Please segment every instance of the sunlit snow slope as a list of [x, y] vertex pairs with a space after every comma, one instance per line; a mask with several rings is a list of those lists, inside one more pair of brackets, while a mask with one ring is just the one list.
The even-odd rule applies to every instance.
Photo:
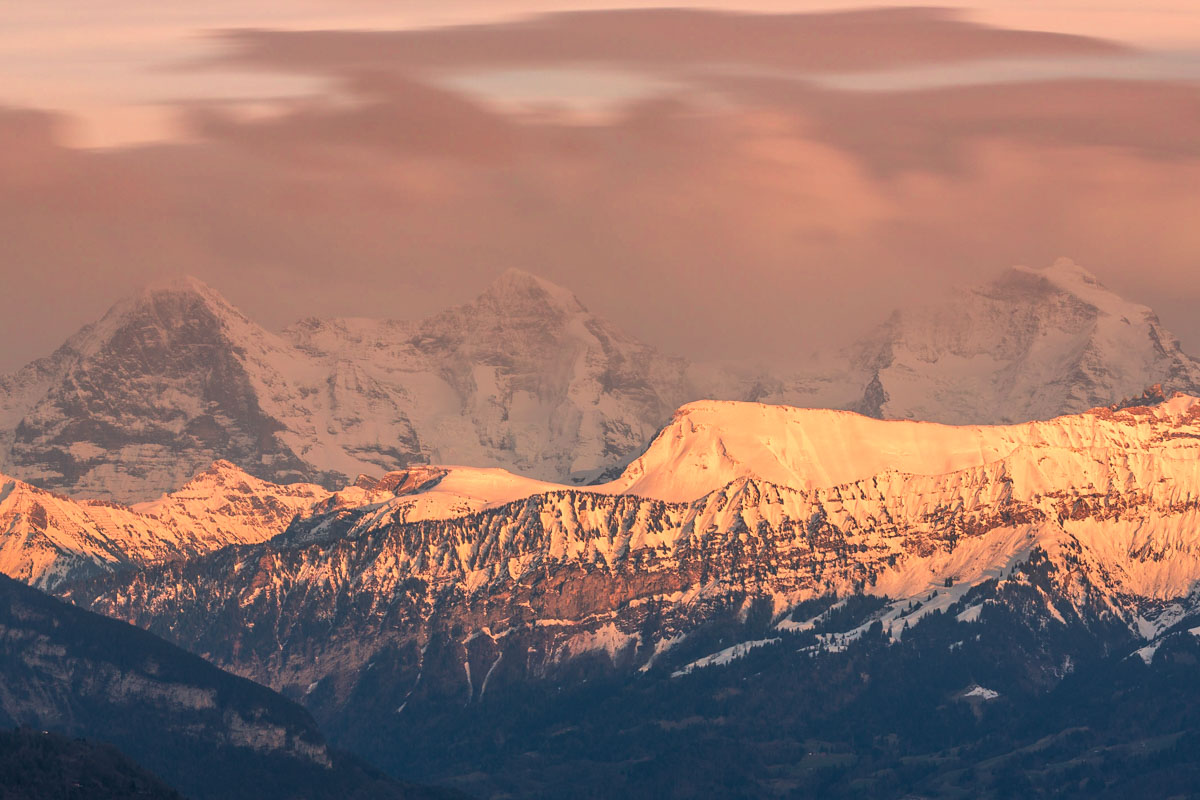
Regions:
[[328, 500], [330, 492], [310, 484], [273, 485], [253, 477], [226, 462], [218, 462], [175, 492], [133, 508], [105, 501], [76, 501], [0, 475], [0, 573], [42, 587], [120, 567], [169, 561], [207, 553], [227, 545], [260, 543], [283, 531], [296, 516], [310, 513], [319, 502]]

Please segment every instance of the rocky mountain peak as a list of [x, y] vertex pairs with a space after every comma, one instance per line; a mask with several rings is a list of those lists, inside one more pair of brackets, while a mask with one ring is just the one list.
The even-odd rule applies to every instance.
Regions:
[[1037, 268], [1025, 266], [1014, 266], [1003, 276], [991, 285], [995, 287], [1012, 284], [1012, 278], [1032, 279], [1041, 290], [1070, 296], [1094, 308], [1099, 315], [1110, 315], [1127, 319], [1129, 324], [1134, 324], [1153, 317], [1153, 312], [1146, 306], [1127, 300], [1108, 288], [1090, 271], [1068, 258], [1059, 258], [1049, 266]]
[[1014, 266], [1012, 270], [1039, 276], [1067, 290], [1076, 289], [1082, 286], [1105, 288], [1094, 274], [1072, 259], [1065, 257], [1060, 257], [1051, 264], [1043, 267], [1031, 267], [1022, 265]]
[[1176, 337], [1164, 329], [1152, 311], [1109, 290], [1092, 273], [1069, 259], [1061, 259], [1044, 268], [1014, 267], [982, 285], [961, 289], [945, 300], [898, 313], [858, 343], [850, 356], [877, 403], [859, 403], [885, 417], [903, 417], [954, 423], [1013, 422], [1076, 413], [1140, 393], [1147, 386], [1160, 382], [1166, 392], [1200, 390], [1200, 363], [1183, 352]]
[[178, 317], [203, 313], [222, 318], [227, 317], [244, 318], [242, 314], [218, 291], [197, 278], [186, 276], [149, 283], [140, 290], [114, 305], [109, 314], [126, 315], [152, 313], [156, 312], [162, 314], [164, 323], [170, 323]]
[[202, 280], [192, 275], [180, 275], [155, 281], [144, 286], [140, 293], [143, 296], [189, 295], [207, 298], [218, 304], [230, 306], [221, 294]]
[[1035, 276], [1061, 289], [1081, 296], [1099, 292], [1103, 292], [1116, 297], [1094, 274], [1070, 258], [1060, 257], [1051, 264], [1043, 267], [1033, 267], [1022, 265], [1013, 266], [1011, 271]]
[[247, 318], [214, 289], [194, 277], [184, 277], [148, 285], [140, 291], [119, 301], [97, 322], [84, 328], [66, 343], [79, 361], [106, 352], [151, 352], [174, 348], [181, 344], [198, 343], [213, 344], [230, 340], [240, 342], [256, 339], [271, 338], [269, 334]]
[[202, 487], [208, 488], [240, 485], [249, 482], [256, 484], [266, 484], [248, 473], [230, 461], [223, 459], [218, 459], [205, 469], [198, 473], [180, 489], [186, 489]]
[[471, 305], [478, 308], [507, 313], [542, 313], [551, 312], [564, 315], [585, 313], [586, 309], [571, 291], [523, 270], [511, 268], [503, 271]]

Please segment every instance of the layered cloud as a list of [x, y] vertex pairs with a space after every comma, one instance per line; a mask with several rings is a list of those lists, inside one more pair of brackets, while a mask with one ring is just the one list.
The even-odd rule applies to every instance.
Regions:
[[1097, 55], [1123, 52], [1126, 48], [1103, 40], [1057, 33], [1007, 30], [971, 22], [961, 14], [940, 8], [892, 8], [831, 13], [757, 14], [685, 9], [609, 10], [553, 14], [503, 23], [405, 31], [230, 31], [221, 36], [230, 47], [219, 62], [302, 71], [339, 71], [366, 67], [411, 70], [611, 64], [661, 69], [742, 65], [784, 70], [829, 71], [870, 69], [994, 58]]
[[[1195, 190], [1200, 184], [1200, 89], [1186, 81], [1053, 80], [955, 85], [916, 91], [855, 91], [834, 88], [822, 75], [923, 65], [954, 70], [967, 58], [1068, 58], [1122, 53], [1121, 47], [1092, 39], [993, 29], [929, 10], [774, 16], [660, 11], [571, 14], [487, 26], [384, 33], [258, 31], [226, 34], [222, 67], [280, 70], [326, 78], [329, 91], [297, 99], [181, 106], [187, 136], [176, 143], [106, 152], [75, 151], [62, 143], [63, 118], [15, 109], [0, 115], [0, 235], [12, 312], [0, 321], [9, 367], [53, 344], [119, 294], [168, 273], [192, 272], [211, 282], [254, 317], [279, 326], [304, 315], [414, 316], [469, 296], [505, 267], [522, 267], [575, 289], [585, 303], [651, 341], [690, 357], [795, 360], [855, 336], [895, 305], [1011, 265], [1074, 256], [1120, 292], [1163, 309], [1169, 325], [1200, 346], [1200, 323], [1187, 310], [1200, 298]], [[511, 70], [632, 75], [632, 87], [583, 116], [551, 99], [532, 106], [505, 96]], [[498, 77], [472, 85], [463, 75]]]

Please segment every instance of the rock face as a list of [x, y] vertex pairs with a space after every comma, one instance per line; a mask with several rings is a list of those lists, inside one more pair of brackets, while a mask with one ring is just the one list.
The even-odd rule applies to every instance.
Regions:
[[[120, 575], [69, 591], [74, 601], [150, 629], [228, 668], [299, 698], [322, 720], [347, 734], [396, 726], [409, 702], [467, 704], [535, 682], [573, 684], [584, 678], [658, 670], [683, 674], [744, 657], [780, 637], [815, 629], [796, 609], [825, 596], [879, 598], [871, 614], [823, 634], [811, 646], [836, 650], [872, 627], [893, 641], [934, 611], [977, 616], [981, 606], [1008, 598], [1040, 627], [1047, 618], [1085, 631], [1071, 646], [1098, 636], [1153, 637], [1200, 576], [1200, 399], [1179, 395], [1159, 405], [1110, 408], [1023, 425], [955, 427], [744, 403], [699, 402], [683, 408], [643, 455], [614, 481], [589, 488], [546, 488], [522, 479], [457, 470], [390, 481], [411, 490], [381, 504], [348, 505], [302, 519], [270, 542]], [[704, 630], [760, 621], [757, 638], [711, 643]], [[1030, 681], [1050, 681], [1056, 666], [1035, 651], [1026, 664]], [[415, 498], [431, 498], [423, 513], [413, 514]]]
[[991, 283], [958, 293], [944, 304], [899, 312], [854, 347], [850, 360], [867, 385], [858, 409], [880, 417], [931, 420], [953, 424], [1008, 423], [1078, 412], [1140, 395], [1145, 388], [1159, 383], [1168, 396], [1176, 391], [1200, 394], [1200, 362], [1181, 351], [1178, 340], [1164, 328], [1150, 308], [1126, 301], [1105, 288], [1085, 269], [1065, 259], [1045, 269], [1013, 268]]

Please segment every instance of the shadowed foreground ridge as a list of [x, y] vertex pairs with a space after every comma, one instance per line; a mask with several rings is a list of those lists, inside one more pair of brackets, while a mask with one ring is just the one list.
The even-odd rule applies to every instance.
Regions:
[[24, 725], [112, 744], [191, 798], [423, 798], [443, 795], [401, 785], [329, 747], [307, 711], [268, 689], [225, 672], [139, 629], [68, 605], [0, 575], [0, 723]]
[[131, 797], [149, 800], [184, 800], [181, 795], [158, 778], [130, 760], [114, 747], [27, 728], [0, 732], [0, 795], [6, 800], [67, 800], [126, 800]]

